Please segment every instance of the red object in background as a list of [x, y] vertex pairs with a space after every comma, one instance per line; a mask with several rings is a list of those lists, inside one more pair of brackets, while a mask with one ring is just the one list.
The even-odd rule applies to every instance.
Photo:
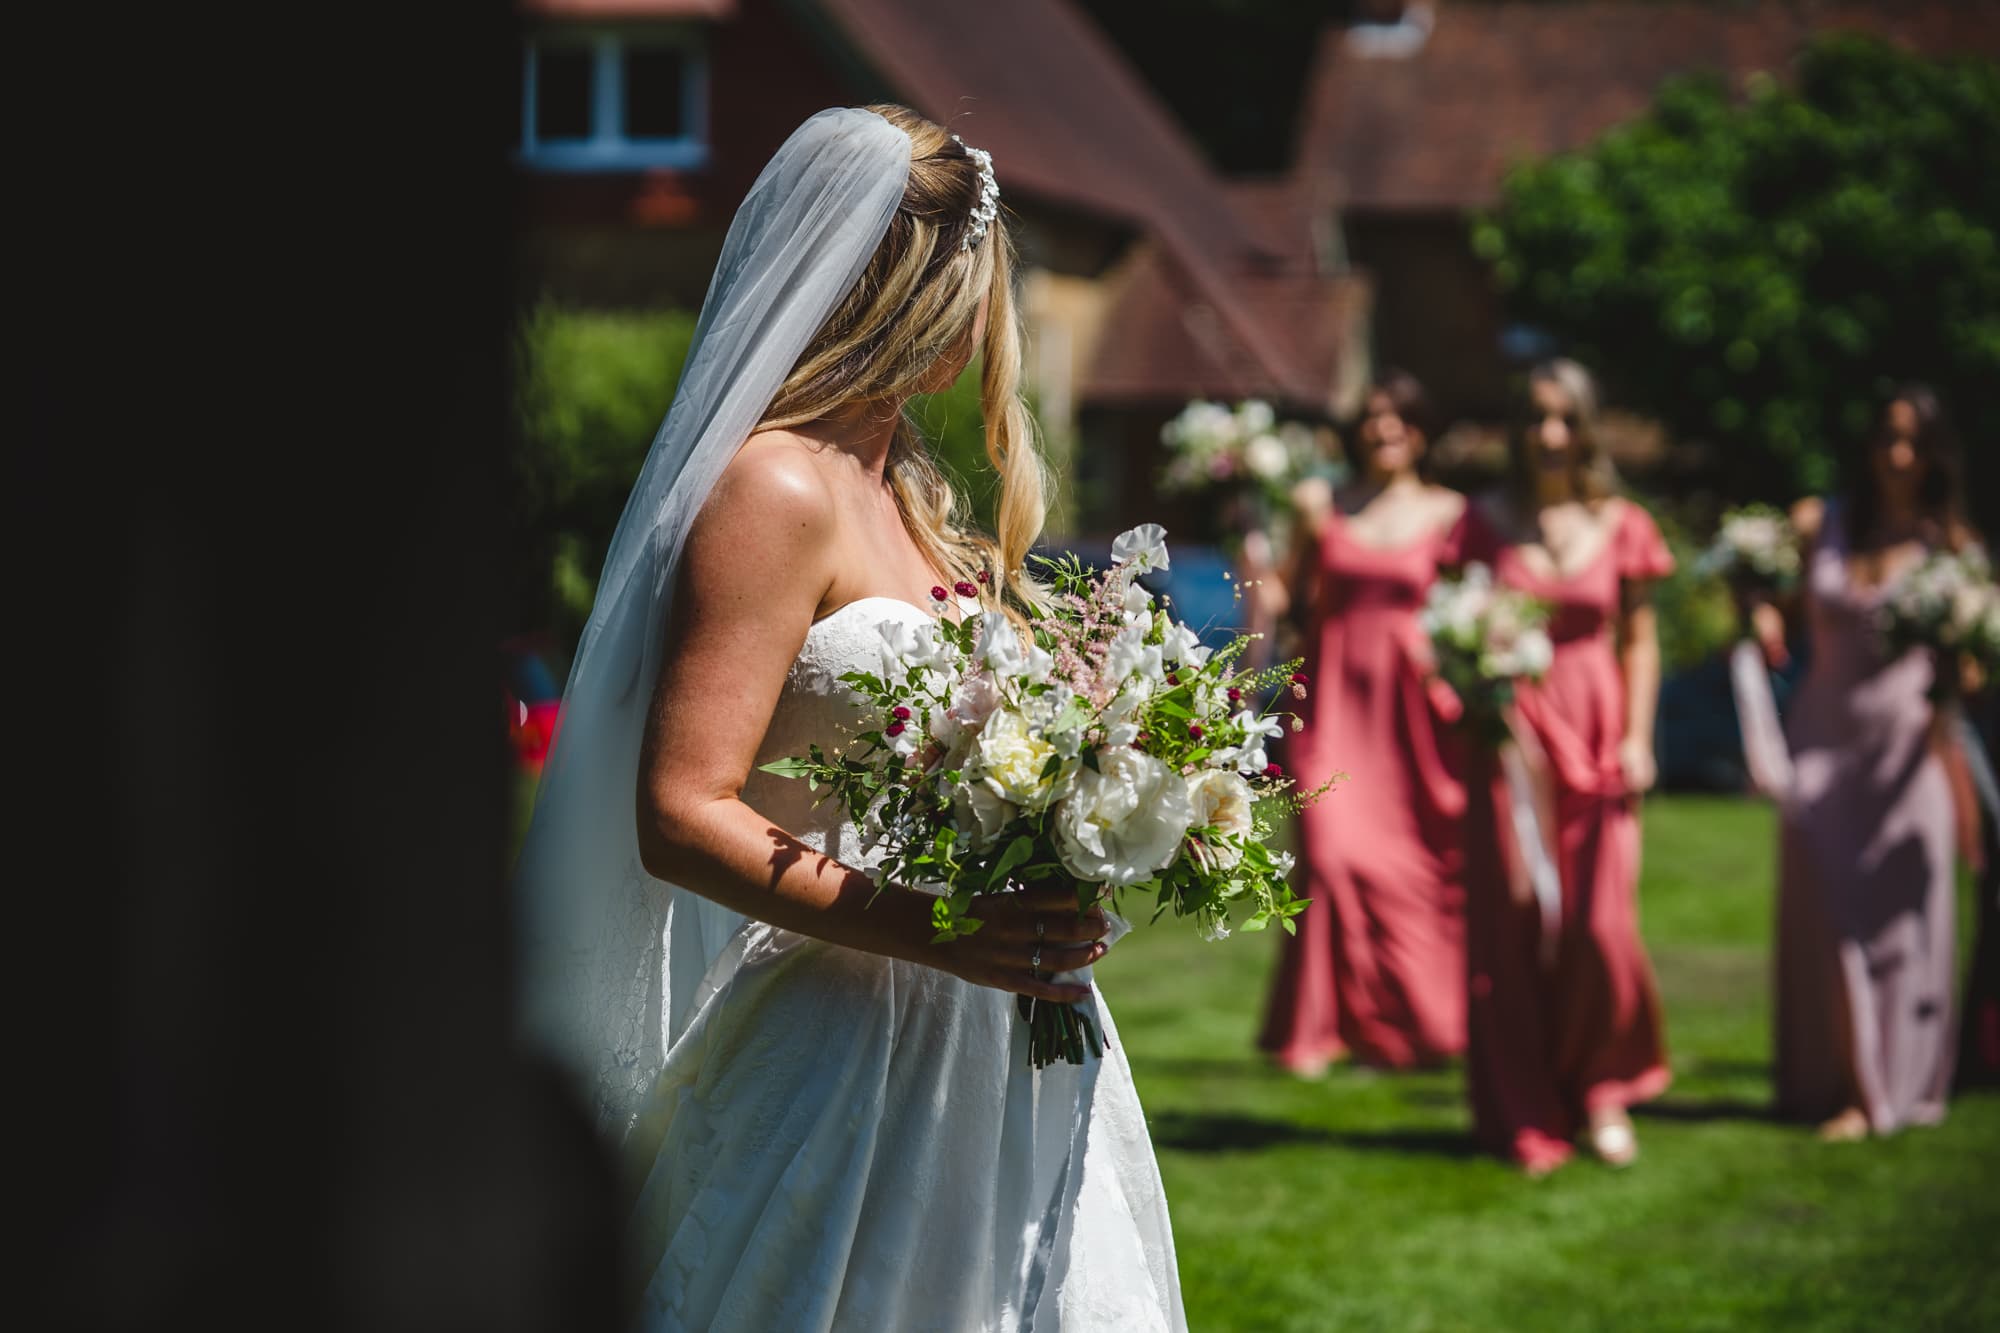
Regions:
[[516, 637], [501, 644], [508, 668], [504, 697], [508, 738], [518, 766], [528, 774], [539, 776], [559, 725], [560, 689], [533, 641]]

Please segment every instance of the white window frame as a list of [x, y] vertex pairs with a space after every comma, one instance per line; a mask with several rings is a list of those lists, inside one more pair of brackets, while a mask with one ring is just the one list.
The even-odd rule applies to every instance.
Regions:
[[[524, 43], [522, 113], [518, 161], [533, 169], [560, 172], [613, 172], [664, 168], [688, 170], [706, 166], [709, 159], [709, 74], [706, 47], [700, 30], [691, 25], [653, 26], [576, 26], [544, 29], [530, 35]], [[677, 137], [636, 138], [625, 135], [624, 54], [634, 47], [673, 47], [682, 51], [684, 71], [682, 121], [685, 133]], [[580, 139], [540, 140], [536, 131], [541, 51], [552, 47], [588, 49], [592, 54], [590, 135]]]

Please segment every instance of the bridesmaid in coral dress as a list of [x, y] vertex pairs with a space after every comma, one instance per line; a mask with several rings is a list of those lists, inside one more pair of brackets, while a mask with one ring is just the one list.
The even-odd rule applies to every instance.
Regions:
[[1776, 1092], [1781, 1115], [1818, 1122], [1825, 1139], [1852, 1139], [1942, 1119], [1954, 1063], [1955, 796], [1952, 779], [1956, 735], [1928, 695], [1937, 669], [1956, 669], [1917, 649], [1891, 658], [1882, 651], [1873, 616], [1888, 588], [1932, 548], [1961, 548], [1975, 539], [1958, 510], [1956, 447], [1932, 393], [1910, 384], [1888, 403], [1872, 439], [1849, 468], [1846, 494], [1825, 502], [1803, 501], [1793, 514], [1809, 552], [1804, 594], [1812, 660], [1786, 718], [1795, 778], [1783, 806], [1776, 981]]
[[1260, 1045], [1282, 1066], [1310, 1076], [1345, 1051], [1362, 1064], [1389, 1069], [1435, 1064], [1460, 1052], [1464, 1038], [1463, 943], [1455, 829], [1464, 794], [1439, 753], [1435, 719], [1421, 668], [1426, 645], [1416, 617], [1435, 574], [1438, 550], [1463, 508], [1462, 496], [1425, 482], [1418, 469], [1425, 447], [1422, 391], [1412, 377], [1391, 373], [1372, 391], [1357, 433], [1361, 478], [1310, 513], [1288, 584], [1313, 687], [1292, 752], [1296, 776], [1309, 789], [1341, 770], [1349, 780], [1299, 818], [1309, 906], [1283, 948]]
[[1560, 922], [1550, 942], [1539, 905], [1522, 888], [1504, 784], [1490, 755], [1468, 755], [1465, 836], [1469, 1002], [1468, 1087], [1477, 1131], [1488, 1148], [1539, 1175], [1567, 1161], [1579, 1131], [1600, 1158], [1619, 1167], [1633, 1161], [1638, 1148], [1626, 1107], [1659, 1094], [1669, 1082], [1655, 978], [1639, 935], [1636, 894], [1641, 849], [1637, 798], [1655, 782], [1652, 735], [1659, 680], [1658, 644], [1647, 584], [1671, 572], [1673, 560], [1647, 512], [1616, 494], [1616, 479], [1593, 437], [1596, 388], [1582, 366], [1558, 359], [1531, 372], [1529, 418], [1514, 440], [1515, 484], [1469, 508], [1447, 552], [1452, 563], [1485, 562], [1500, 582], [1548, 602], [1554, 659], [1544, 677], [1517, 690], [1515, 713], [1525, 742], [1545, 757], [1555, 825], [1543, 833], [1562, 888]]

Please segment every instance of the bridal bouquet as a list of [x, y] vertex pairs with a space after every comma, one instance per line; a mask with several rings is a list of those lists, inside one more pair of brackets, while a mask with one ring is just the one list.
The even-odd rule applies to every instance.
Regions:
[[1220, 487], [1250, 492], [1269, 511], [1281, 512], [1289, 508], [1291, 487], [1310, 473], [1318, 458], [1311, 429], [1298, 422], [1279, 423], [1271, 406], [1262, 400], [1245, 400], [1233, 409], [1216, 402], [1193, 400], [1160, 431], [1170, 456], [1161, 478], [1162, 489], [1171, 494], [1193, 494]]
[[1753, 504], [1729, 510], [1723, 516], [1715, 537], [1696, 563], [1699, 572], [1734, 582], [1778, 589], [1787, 588], [1796, 581], [1800, 571], [1800, 553], [1796, 534], [1786, 513], [1767, 505]]
[[[1944, 660], [1968, 655], [1989, 676], [2000, 666], [2000, 588], [1996, 588], [1988, 558], [1976, 547], [1959, 552], [1933, 551], [1892, 585], [1880, 608], [1880, 626], [1888, 652], [1897, 655], [1918, 647], [1934, 650]], [[1949, 690], [1950, 673], [1940, 668], [1933, 693], [1940, 696]]]
[[1547, 608], [1536, 599], [1494, 583], [1489, 567], [1474, 561], [1455, 579], [1439, 579], [1432, 587], [1419, 620], [1430, 640], [1435, 672], [1455, 692], [1465, 708], [1468, 723], [1496, 744], [1505, 738], [1504, 710], [1511, 703], [1516, 680], [1541, 676], [1552, 662], [1553, 648], [1546, 630]]
[[[1157, 896], [1154, 918], [1171, 910], [1212, 939], [1290, 921], [1303, 907], [1285, 883], [1294, 859], [1267, 846], [1276, 815], [1301, 809], [1325, 791], [1298, 793], [1264, 749], [1284, 729], [1269, 705], [1306, 692], [1295, 662], [1252, 673], [1231, 669], [1250, 641], [1242, 635], [1215, 652], [1158, 606], [1137, 576], [1170, 565], [1162, 528], [1149, 523], [1116, 539], [1111, 570], [1095, 573], [1072, 559], [1045, 562], [1052, 593], [1025, 634], [997, 610], [956, 623], [883, 623], [882, 672], [843, 676], [874, 716], [840, 753], [811, 752], [763, 766], [842, 801], [872, 847], [885, 852], [874, 877], [936, 892], [933, 919], [939, 941], [974, 932], [982, 923], [968, 912], [976, 896], [1060, 876], [1077, 882], [1080, 911], [1131, 889]], [[1095, 1025], [1083, 1008], [1020, 998], [1035, 1068], [1102, 1053]]]

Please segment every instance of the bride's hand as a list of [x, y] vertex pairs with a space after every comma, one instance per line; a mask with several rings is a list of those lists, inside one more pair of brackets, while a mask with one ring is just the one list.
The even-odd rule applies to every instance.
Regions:
[[1082, 1002], [1090, 997], [1089, 985], [1052, 981], [1054, 974], [1083, 968], [1102, 957], [1108, 947], [1102, 942], [1111, 927], [1102, 906], [1079, 913], [1075, 888], [1061, 884], [1044, 884], [1018, 891], [980, 895], [975, 899], [969, 913], [983, 924], [973, 933], [935, 946], [935, 966], [972, 983], [1059, 1003]]

